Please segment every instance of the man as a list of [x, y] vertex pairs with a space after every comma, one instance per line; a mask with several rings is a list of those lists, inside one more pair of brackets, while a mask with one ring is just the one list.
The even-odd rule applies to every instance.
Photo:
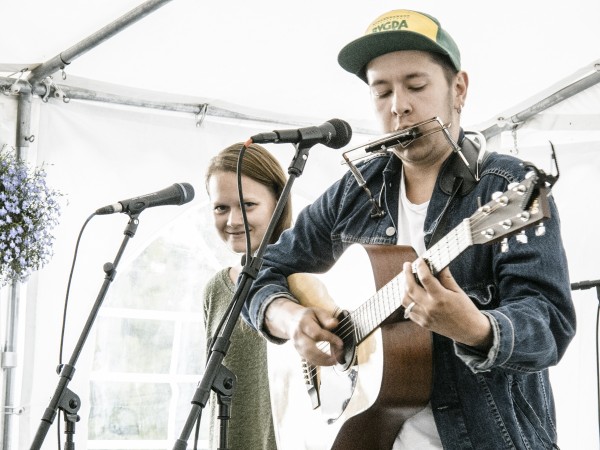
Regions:
[[[460, 128], [460, 115], [466, 100], [469, 78], [461, 68], [458, 46], [435, 18], [424, 13], [396, 9], [377, 18], [362, 37], [344, 47], [337, 58], [342, 67], [368, 83], [377, 116], [386, 133], [404, 130], [438, 116], [444, 126], [418, 125], [416, 138], [358, 166], [374, 198], [371, 202], [350, 172], [299, 215], [294, 227], [266, 252], [264, 264], [249, 296], [245, 317], [272, 342], [292, 341], [300, 355], [315, 365], [328, 366], [341, 359], [342, 340], [333, 331], [339, 321], [323, 308], [301, 306], [288, 289], [287, 276], [297, 272], [317, 273], [329, 270], [347, 247], [354, 243], [411, 245], [419, 256], [476, 211], [479, 206], [490, 201], [494, 192], [506, 192], [509, 184], [523, 180], [527, 168], [515, 157], [490, 153], [478, 168], [478, 148]], [[531, 227], [526, 230], [528, 245], [512, 244], [507, 252], [498, 244], [471, 246], [434, 277], [424, 258], [403, 265], [406, 286], [401, 301], [406, 318], [432, 333], [433, 377], [430, 401], [424, 409], [403, 423], [393, 444], [393, 449], [557, 449], [554, 402], [547, 369], [559, 362], [575, 332], [575, 315], [570, 293], [567, 263], [560, 235], [557, 208], [549, 198], [551, 217], [545, 221], [545, 236], [536, 236]], [[355, 448], [384, 448], [383, 443], [362, 444]], [[329, 342], [332, 352], [322, 352], [318, 342]], [[383, 214], [371, 214], [373, 201], [377, 202]]]

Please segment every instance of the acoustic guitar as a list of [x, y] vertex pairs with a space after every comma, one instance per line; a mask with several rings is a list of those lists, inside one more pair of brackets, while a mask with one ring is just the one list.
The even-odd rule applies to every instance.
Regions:
[[[432, 356], [431, 333], [403, 317], [402, 301], [405, 276], [401, 274], [403, 262], [415, 260], [417, 256], [411, 247], [391, 245], [369, 245], [353, 244], [326, 274], [295, 274], [288, 277], [291, 292], [305, 306], [321, 306], [340, 318], [340, 323], [335, 331], [344, 341], [345, 363], [330, 367], [313, 366], [301, 358], [290, 343], [268, 346], [268, 364], [271, 399], [278, 448], [282, 450], [314, 450], [391, 449], [395, 438], [403, 423], [426, 406], [430, 397], [432, 381]], [[470, 246], [501, 241], [518, 232], [517, 240], [525, 241], [524, 229], [538, 223], [541, 235], [543, 228], [542, 219], [550, 217], [548, 201], [549, 189], [535, 171], [522, 182], [511, 184], [506, 192], [494, 195], [492, 200], [462, 222], [422, 255], [435, 276]], [[326, 343], [320, 343], [326, 352]]]

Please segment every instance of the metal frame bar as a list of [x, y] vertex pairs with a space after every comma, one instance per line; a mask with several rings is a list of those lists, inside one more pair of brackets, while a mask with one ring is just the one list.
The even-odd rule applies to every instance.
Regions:
[[11, 432], [13, 427], [12, 420], [14, 415], [18, 415], [22, 412], [22, 408], [15, 405], [16, 400], [14, 394], [15, 372], [17, 365], [18, 333], [20, 285], [11, 284], [7, 286], [9, 293], [5, 309], [6, 315], [6, 333], [0, 355], [0, 368], [3, 372], [2, 377], [2, 403], [0, 411], [2, 418], [2, 449], [9, 450], [11, 447]]
[[111, 23], [78, 43], [35, 68], [31, 72], [28, 77], [28, 81], [32, 84], [39, 82], [44, 78], [69, 64], [75, 59], [119, 32], [172, 0], [148, 0]]
[[583, 91], [588, 88], [600, 83], [600, 62], [594, 62], [589, 73], [555, 92], [525, 109], [507, 118], [501, 117], [498, 118], [498, 123], [492, 125], [480, 131], [487, 140], [505, 131], [510, 130], [523, 124], [537, 114]]
[[[167, 111], [189, 113], [197, 115], [205, 114], [209, 116], [278, 124], [284, 123], [289, 125], [306, 126], [311, 124], [301, 120], [283, 117], [279, 115], [275, 118], [247, 114], [201, 102], [170, 102], [153, 100], [136, 96], [129, 96], [77, 87], [64, 84], [52, 84], [39, 83], [34, 86], [23, 80], [16, 81], [12, 78], [0, 77], [0, 90], [8, 90], [12, 87], [17, 89], [21, 92], [30, 89], [32, 94], [47, 100], [49, 98], [57, 99], [62, 98], [65, 103], [74, 100], [91, 101]], [[372, 130], [354, 130], [367, 134], [374, 134]]]

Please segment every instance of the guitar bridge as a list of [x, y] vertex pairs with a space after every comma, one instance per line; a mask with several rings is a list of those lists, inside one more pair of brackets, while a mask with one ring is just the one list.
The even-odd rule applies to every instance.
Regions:
[[321, 404], [319, 388], [318, 373], [318, 367], [310, 364], [305, 360], [303, 358], [302, 363], [302, 367], [304, 378], [305, 385], [312, 405], [312, 409], [317, 409]]

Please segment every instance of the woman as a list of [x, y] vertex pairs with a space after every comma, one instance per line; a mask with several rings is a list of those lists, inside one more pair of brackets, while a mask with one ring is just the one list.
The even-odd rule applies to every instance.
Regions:
[[[244, 321], [239, 318], [231, 338], [231, 344], [222, 363], [237, 376], [237, 382], [232, 399], [231, 418], [228, 429], [228, 444], [230, 449], [276, 450], [268, 384], [266, 340]], [[263, 147], [252, 143], [247, 149], [243, 157], [242, 172], [242, 186], [251, 243], [251, 251], [255, 252], [260, 245], [286, 181], [284, 172], [276, 159]], [[212, 159], [206, 173], [206, 187], [212, 206], [214, 225], [221, 239], [231, 251], [242, 256], [246, 251], [246, 238], [237, 185], [237, 167], [239, 154], [243, 144], [237, 143], [223, 150]], [[204, 317], [207, 340], [212, 338], [234, 295], [236, 282], [242, 268], [241, 264], [218, 271], [207, 284], [204, 293]], [[219, 427], [217, 398], [213, 393], [210, 411], [209, 449], [219, 448]], [[275, 228], [270, 243], [276, 242], [283, 230], [291, 226], [291, 203], [288, 201]]]

